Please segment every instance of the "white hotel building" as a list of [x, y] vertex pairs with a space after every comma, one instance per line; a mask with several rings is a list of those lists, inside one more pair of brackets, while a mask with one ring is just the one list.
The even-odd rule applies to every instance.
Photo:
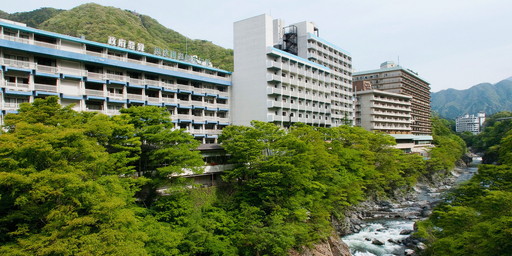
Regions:
[[301, 122], [309, 125], [326, 127], [337, 126], [344, 124], [353, 124], [354, 112], [352, 85], [352, 70], [351, 57], [349, 53], [319, 37], [318, 29], [312, 22], [301, 22], [286, 27], [282, 20], [275, 19], [266, 14], [235, 22], [234, 27], [234, 63], [235, 69], [233, 76], [232, 107], [232, 120], [235, 125], [249, 125], [250, 121], [255, 120], [271, 122], [285, 126], [295, 122]]
[[27, 27], [23, 24], [0, 19], [0, 124], [5, 114], [16, 113], [20, 103], [31, 102], [36, 98], [52, 95], [58, 96], [63, 106], [73, 104], [76, 111], [92, 111], [112, 115], [119, 114], [119, 109], [135, 105], [153, 105], [167, 108], [176, 126], [185, 129], [204, 143], [214, 143], [223, 128], [230, 124], [230, 108], [231, 72], [150, 54]]

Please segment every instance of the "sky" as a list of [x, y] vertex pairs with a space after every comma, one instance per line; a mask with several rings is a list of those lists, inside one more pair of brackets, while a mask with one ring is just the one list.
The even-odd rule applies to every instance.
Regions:
[[512, 21], [512, 1], [508, 0], [303, 0], [185, 0], [180, 1], [150, 0], [106, 0], [102, 1], [62, 0], [22, 0], [0, 6], [0, 10], [10, 13], [29, 11], [44, 7], [70, 9], [84, 3], [93, 2], [103, 5], [131, 10], [154, 18], [162, 24], [190, 38], [207, 40], [226, 48], [233, 48], [233, 22], [265, 13], [283, 20], [288, 24], [304, 21], [314, 22], [319, 29], [319, 36], [351, 53], [354, 71], [364, 71], [378, 68], [382, 62], [390, 60], [397, 62], [403, 67], [413, 70], [430, 83], [433, 92], [450, 88], [465, 89], [477, 84], [486, 82], [495, 83], [512, 76], [512, 35], [510, 28]]

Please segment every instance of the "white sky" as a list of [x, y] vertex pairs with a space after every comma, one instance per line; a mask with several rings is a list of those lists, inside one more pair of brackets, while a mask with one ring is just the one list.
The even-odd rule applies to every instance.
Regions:
[[[449, 88], [465, 89], [482, 82], [495, 83], [512, 76], [512, 35], [510, 27], [512, 23], [512, 1], [508, 0], [260, 0], [187, 0], [175, 1], [153, 0], [95, 0], [98, 4], [132, 10], [153, 17], [162, 24], [190, 38], [207, 40], [227, 48], [232, 48], [233, 22], [261, 14], [266, 13], [283, 20], [288, 24], [307, 20], [316, 23], [321, 37], [350, 52], [353, 58], [353, 67], [358, 71], [378, 68], [381, 63], [387, 60], [400, 61], [400, 65], [418, 72], [420, 76], [429, 81], [433, 92]], [[68, 9], [92, 1], [72, 0], [22, 0], [0, 5], [0, 9], [9, 13], [33, 10], [42, 7], [50, 7]]]

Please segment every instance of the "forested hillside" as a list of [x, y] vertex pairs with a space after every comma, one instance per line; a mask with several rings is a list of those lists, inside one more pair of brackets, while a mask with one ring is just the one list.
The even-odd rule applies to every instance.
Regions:
[[423, 255], [459, 255], [478, 256], [483, 255], [496, 256], [509, 255], [512, 250], [512, 186], [512, 119], [500, 119], [504, 117], [512, 117], [512, 112], [502, 112], [491, 116], [483, 132], [476, 136], [466, 135], [466, 141], [477, 150], [484, 153], [484, 161], [492, 164], [483, 164], [479, 166], [478, 173], [469, 181], [448, 194], [446, 201], [436, 208], [429, 219], [418, 224], [419, 232], [415, 235], [425, 239], [428, 245], [428, 249]]
[[496, 84], [484, 83], [476, 85], [468, 89], [464, 90], [448, 89], [433, 93], [432, 94], [432, 103], [431, 101], [432, 110], [441, 116], [448, 119], [454, 119], [467, 113], [470, 114], [476, 114], [481, 111], [484, 111], [488, 115], [503, 111], [512, 111], [512, 80], [506, 79]]
[[[0, 136], [0, 255], [87, 255], [286, 255], [292, 249], [316, 243], [332, 234], [331, 218], [342, 218], [346, 208], [370, 197], [383, 198], [411, 189], [419, 177], [437, 173], [449, 169], [464, 150], [464, 143], [453, 139], [443, 122], [435, 122], [437, 151], [430, 160], [392, 148], [394, 141], [389, 135], [369, 132], [357, 127], [325, 128], [297, 125], [288, 130], [269, 123], [253, 122], [251, 127], [229, 126], [224, 129], [220, 139], [236, 168], [223, 174], [224, 183], [218, 187], [202, 188], [170, 175], [180, 173], [184, 168], [200, 171], [203, 162], [196, 148], [199, 142], [182, 130], [173, 130], [169, 114], [165, 109], [152, 106], [124, 108], [121, 115], [111, 117], [97, 113], [73, 111], [70, 107], [61, 108], [57, 96], [22, 104], [18, 114], [6, 114], [4, 129]], [[156, 191], [164, 186], [168, 188], [162, 195]]]
[[139, 43], [144, 43], [146, 47], [146, 52], [152, 53], [155, 47], [172, 50], [198, 56], [203, 59], [209, 59], [215, 67], [232, 71], [233, 69], [233, 51], [216, 45], [206, 40], [195, 39], [190, 39], [175, 31], [167, 28], [151, 17], [130, 11], [112, 7], [107, 7], [92, 3], [78, 6], [70, 10], [60, 10], [49, 8], [44, 8], [30, 12], [9, 14], [0, 11], [0, 18], [4, 18], [26, 23], [30, 26], [45, 30], [78, 37], [83, 36], [89, 40], [103, 43], [107, 43], [109, 36], [135, 41]]

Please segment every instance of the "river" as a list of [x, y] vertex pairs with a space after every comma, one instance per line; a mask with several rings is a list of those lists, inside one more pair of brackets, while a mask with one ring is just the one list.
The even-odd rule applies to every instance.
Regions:
[[[414, 223], [420, 219], [415, 215], [409, 215], [403, 213], [418, 212], [422, 210], [421, 205], [429, 204], [438, 201], [442, 199], [442, 193], [450, 187], [435, 189], [420, 185], [415, 188], [417, 192], [413, 200], [393, 205], [390, 211], [397, 214], [393, 218], [368, 219], [363, 222], [363, 228], [358, 232], [342, 237], [342, 240], [350, 247], [351, 253], [355, 256], [383, 256], [404, 255], [406, 248], [401, 242], [410, 236], [407, 231], [413, 230]], [[468, 180], [477, 172], [477, 166], [480, 162], [482, 158], [474, 158], [470, 167], [458, 169], [458, 172], [454, 173], [455, 177], [455, 185]], [[402, 217], [396, 218], [397, 215]]]

